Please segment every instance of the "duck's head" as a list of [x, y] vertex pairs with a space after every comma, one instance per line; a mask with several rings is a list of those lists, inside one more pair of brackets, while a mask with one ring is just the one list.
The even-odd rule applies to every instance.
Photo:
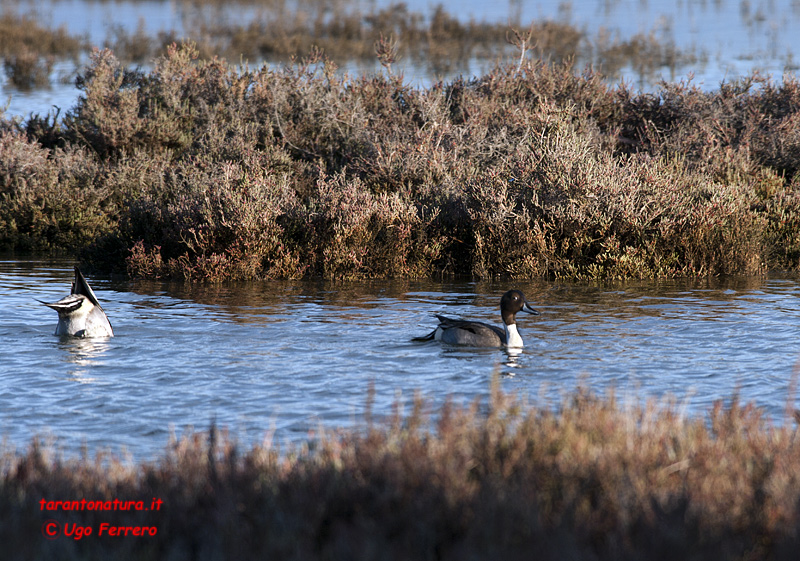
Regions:
[[527, 302], [523, 293], [518, 290], [509, 290], [502, 296], [500, 304], [503, 322], [507, 325], [515, 324], [516, 320], [516, 314], [521, 311], [529, 313], [533, 315], [539, 315], [539, 312], [531, 307]]

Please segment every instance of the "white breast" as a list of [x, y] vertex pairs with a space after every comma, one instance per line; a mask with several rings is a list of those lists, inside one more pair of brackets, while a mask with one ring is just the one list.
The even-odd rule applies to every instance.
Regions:
[[506, 339], [506, 347], [515, 347], [519, 348], [524, 346], [522, 339], [517, 329], [516, 323], [509, 325], [505, 325]]

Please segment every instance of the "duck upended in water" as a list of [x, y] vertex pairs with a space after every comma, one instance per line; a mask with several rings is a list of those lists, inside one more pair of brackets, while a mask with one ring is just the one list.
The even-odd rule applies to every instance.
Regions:
[[75, 276], [70, 294], [55, 303], [42, 303], [58, 312], [59, 321], [54, 335], [65, 335], [81, 337], [113, 337], [113, 330], [111, 324], [91, 288], [77, 266], [75, 268]]
[[432, 332], [427, 335], [412, 339], [416, 341], [425, 341], [436, 340], [447, 344], [486, 347], [523, 347], [523, 342], [516, 327], [516, 314], [521, 311], [535, 315], [539, 315], [538, 311], [530, 307], [521, 291], [517, 290], [510, 290], [501, 297], [500, 307], [504, 328], [476, 321], [452, 319], [441, 315], [436, 315], [440, 323]]

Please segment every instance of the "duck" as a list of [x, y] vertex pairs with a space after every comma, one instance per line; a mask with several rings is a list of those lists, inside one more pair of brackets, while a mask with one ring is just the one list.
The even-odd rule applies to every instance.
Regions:
[[40, 302], [56, 311], [60, 317], [54, 335], [81, 337], [114, 337], [112, 326], [106, 314], [100, 305], [93, 291], [77, 266], [73, 269], [75, 274], [69, 295], [54, 303]]
[[413, 338], [412, 341], [429, 341], [433, 340], [452, 345], [462, 345], [478, 347], [500, 347], [519, 348], [523, 347], [523, 341], [518, 331], [516, 323], [516, 313], [524, 312], [539, 316], [539, 312], [529, 305], [523, 293], [519, 290], [509, 290], [501, 297], [500, 306], [503, 328], [482, 322], [449, 318], [441, 315], [435, 314], [440, 323], [432, 332], [424, 336]]

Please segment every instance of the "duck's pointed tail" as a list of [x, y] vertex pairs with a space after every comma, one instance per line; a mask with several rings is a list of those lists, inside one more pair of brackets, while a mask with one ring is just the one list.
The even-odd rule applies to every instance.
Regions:
[[71, 294], [80, 294], [85, 296], [96, 306], [102, 309], [93, 291], [77, 266], [74, 267], [75, 276], [72, 287]]
[[436, 329], [435, 328], [432, 332], [426, 335], [412, 338], [412, 341], [417, 342], [424, 342], [434, 340], [435, 338]]

